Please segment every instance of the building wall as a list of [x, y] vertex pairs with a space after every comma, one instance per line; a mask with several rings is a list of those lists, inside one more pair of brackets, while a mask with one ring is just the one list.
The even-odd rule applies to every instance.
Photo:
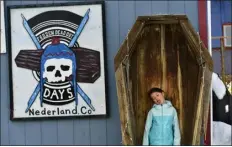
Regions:
[[[223, 36], [222, 26], [226, 23], [232, 23], [232, 19], [231, 8], [232, 2], [230, 1], [213, 0], [212, 2], [211, 0], [211, 15], [212, 21], [211, 19], [212, 27], [212, 36], [214, 37], [219, 36]], [[214, 65], [214, 71], [220, 74], [221, 74], [221, 57], [220, 50], [217, 49], [220, 48], [220, 40], [216, 39], [218, 40], [212, 40], [213, 55]], [[232, 68], [231, 70], [232, 62], [231, 64], [232, 59], [231, 58], [232, 50], [230, 49], [231, 50], [226, 50], [224, 54], [225, 66], [225, 73], [228, 74], [232, 74]]]
[[[215, 1], [211, 1], [211, 5], [212, 31], [212, 36], [222, 36], [223, 34], [222, 29], [222, 25], [225, 23], [232, 23], [231, 7], [232, 3], [231, 1], [223, 1], [213, 0]], [[218, 73], [221, 73], [221, 64], [220, 62], [221, 58], [220, 51], [218, 50], [214, 50], [213, 52], [213, 56], [215, 67], [214, 71]], [[227, 50], [224, 55], [225, 57], [225, 70], [226, 74], [232, 74], [231, 69], [231, 50]], [[220, 40], [212, 40], [212, 47], [215, 48], [220, 48]]]
[[[230, 1], [213, 0], [212, 2], [211, 0], [211, 10], [212, 32], [212, 36], [223, 36], [223, 32], [222, 28], [223, 24], [228, 23], [232, 23], [232, 19], [231, 8], [232, 2]], [[220, 48], [220, 40], [212, 40], [212, 47], [215, 48]]]
[[[107, 54], [106, 58], [108, 75], [108, 112], [109, 116], [106, 118], [79, 118], [63, 120], [51, 120], [29, 121], [10, 121], [9, 118], [10, 105], [9, 88], [9, 78], [8, 71], [9, 67], [8, 62], [8, 54], [0, 54], [1, 60], [1, 129], [1, 144], [4, 145], [121, 145], [121, 135], [119, 114], [114, 72], [114, 58], [122, 42], [125, 38], [129, 29], [131, 28], [137, 16], [143, 15], [164, 14], [186, 14], [189, 18], [196, 31], [198, 31], [198, 14], [197, 1], [190, 1], [188, 0], [182, 1], [114, 1], [106, 1], [105, 5], [106, 25], [106, 36]], [[6, 6], [12, 5], [43, 4], [64, 3], [68, 1], [55, 0], [51, 1], [46, 0], [30, 1], [22, 0], [24, 1], [6, 1]]]
[[[224, 53], [224, 60], [225, 74], [230, 74], [231, 76], [232, 72], [232, 50], [225, 50]], [[219, 73], [217, 74], [221, 74], [221, 55], [220, 50], [213, 50], [212, 53], [212, 55], [214, 63], [214, 72]]]

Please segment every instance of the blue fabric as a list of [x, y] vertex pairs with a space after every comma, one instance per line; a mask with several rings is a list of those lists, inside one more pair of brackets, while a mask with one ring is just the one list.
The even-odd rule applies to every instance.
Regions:
[[143, 139], [143, 145], [180, 145], [180, 133], [178, 119], [176, 110], [172, 105], [170, 101], [166, 100], [165, 100], [164, 104], [160, 105], [154, 104], [152, 108], [148, 113], [146, 122], [145, 127]]
[[63, 58], [65, 59], [69, 59], [71, 60], [73, 65], [72, 74], [72, 81], [71, 83], [74, 89], [75, 98], [76, 104], [77, 106], [77, 97], [76, 74], [77, 67], [76, 62], [76, 56], [74, 52], [64, 44], [62, 43], [58, 43], [60, 44], [51, 44], [46, 47], [41, 57], [40, 79], [40, 103], [42, 108], [42, 100], [43, 86], [45, 82], [45, 79], [43, 78], [43, 74], [45, 70], [44, 67], [45, 62], [49, 59], [55, 59], [53, 58], [59, 59]]

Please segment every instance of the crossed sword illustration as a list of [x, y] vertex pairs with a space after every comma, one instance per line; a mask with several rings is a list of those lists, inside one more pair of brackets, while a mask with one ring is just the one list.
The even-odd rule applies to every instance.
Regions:
[[[88, 9], [83, 18], [75, 33], [75, 34], [68, 46], [69, 47], [73, 47], [76, 41], [80, 35], [89, 18], [89, 15], [90, 9]], [[24, 27], [25, 28], [38, 49], [42, 49], [42, 48], [39, 42], [34, 34], [31, 29], [25, 17], [24, 17], [22, 13], [21, 15], [23, 19], [23, 23]], [[40, 91], [40, 84], [38, 83], [30, 98], [28, 102], [26, 111], [24, 112], [28, 112], [30, 108], [34, 102], [37, 96]], [[77, 83], [77, 91], [90, 108], [94, 111], [95, 111], [95, 109], [91, 103], [91, 99], [85, 93]], [[78, 105], [78, 98], [76, 95], [75, 103], [76, 101], [76, 105]], [[41, 101], [41, 108], [42, 106], [42, 99]]]

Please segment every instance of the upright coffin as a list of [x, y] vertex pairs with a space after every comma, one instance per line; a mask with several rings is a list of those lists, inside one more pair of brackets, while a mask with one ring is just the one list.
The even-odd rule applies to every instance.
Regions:
[[153, 104], [147, 93], [150, 88], [155, 87], [161, 87], [166, 93], [167, 99], [169, 99], [177, 110], [181, 132], [181, 145], [200, 145], [200, 137], [206, 128], [210, 96], [211, 75], [213, 70], [213, 64], [212, 59], [208, 51], [202, 43], [187, 17], [184, 15], [158, 15], [156, 16], [142, 16], [138, 17], [135, 23], [129, 32], [126, 38], [115, 57], [115, 72], [116, 82], [121, 124], [122, 140], [124, 145], [141, 145], [142, 141], [147, 114]]

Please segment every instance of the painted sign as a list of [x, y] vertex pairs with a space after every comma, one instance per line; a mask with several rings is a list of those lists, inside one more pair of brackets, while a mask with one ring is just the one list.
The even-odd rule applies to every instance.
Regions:
[[105, 77], [104, 56], [104, 48], [103, 3], [80, 3], [75, 5], [68, 4], [61, 6], [47, 6], [20, 8], [10, 8], [11, 41], [12, 91], [12, 98], [11, 102], [12, 114], [12, 119], [38, 117], [61, 117], [72, 116], [95, 115], [106, 115]]
[[1, 32], [0, 30], [1, 34], [0, 32], [1, 36], [0, 34], [1, 41], [0, 43], [1, 45], [1, 50], [0, 48], [1, 53], [6, 53], [6, 47], [5, 32], [5, 19], [4, 15], [5, 17], [4, 12], [4, 1], [1, 1], [0, 6], [0, 8], [1, 12], [0, 10], [1, 16]]

